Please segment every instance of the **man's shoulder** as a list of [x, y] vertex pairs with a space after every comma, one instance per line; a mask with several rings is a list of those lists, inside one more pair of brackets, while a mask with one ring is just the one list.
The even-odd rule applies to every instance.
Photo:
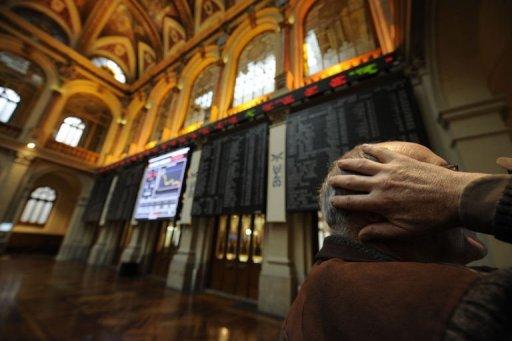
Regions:
[[470, 281], [474, 280], [480, 277], [480, 273], [470, 268], [463, 266], [451, 264], [437, 263], [410, 262], [396, 261], [346, 261], [338, 258], [334, 258], [315, 264], [309, 276], [309, 280], [317, 280], [324, 281], [329, 279], [338, 278], [342, 280], [359, 279], [364, 279], [383, 280], [395, 282], [400, 282], [405, 281], [408, 285], [412, 281], [428, 280], [430, 284], [437, 279], [444, 280], [448, 277], [465, 277]]
[[326, 335], [340, 337], [356, 338], [365, 335], [373, 339], [386, 339], [393, 336], [397, 339], [408, 339], [422, 335], [436, 335], [440, 338], [453, 311], [468, 288], [480, 275], [468, 268], [445, 264], [402, 262], [344, 261], [340, 259], [330, 259], [315, 265], [303, 286], [289, 316], [290, 324], [294, 326], [302, 326], [301, 331], [306, 335], [318, 334], [320, 330], [324, 330]]

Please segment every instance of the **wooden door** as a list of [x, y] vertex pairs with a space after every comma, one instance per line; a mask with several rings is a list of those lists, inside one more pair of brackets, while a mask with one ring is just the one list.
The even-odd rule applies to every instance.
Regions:
[[239, 215], [223, 216], [219, 217], [217, 225], [217, 231], [215, 235], [211, 265], [210, 287], [233, 295], [254, 299], [257, 299], [259, 276], [261, 270], [262, 254], [262, 247], [265, 219], [263, 214], [256, 214], [252, 215]]
[[153, 263], [151, 269], [152, 274], [165, 279], [167, 278], [168, 271], [171, 260], [179, 245], [180, 232], [179, 227], [166, 221], [164, 221], [159, 224], [154, 250]]

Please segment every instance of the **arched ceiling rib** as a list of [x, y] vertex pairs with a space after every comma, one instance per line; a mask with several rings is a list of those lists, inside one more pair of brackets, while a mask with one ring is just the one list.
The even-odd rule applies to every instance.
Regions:
[[[135, 70], [143, 71], [169, 53], [174, 46], [190, 37], [193, 33], [193, 13], [190, 0], [8, 0], [5, 5], [34, 26], [73, 48], [87, 57], [91, 57], [95, 54], [102, 55], [102, 51], [93, 49], [98, 46], [97, 41], [105, 37], [118, 37], [119, 41], [123, 41], [122, 47], [117, 47], [117, 52], [127, 47], [126, 40], [130, 41], [128, 54], [137, 57]], [[20, 9], [38, 14], [25, 17]], [[123, 68], [134, 70], [133, 65], [124, 65]], [[135, 80], [139, 75], [135, 74], [130, 77]], [[110, 46], [111, 50], [116, 50], [116, 46]]]

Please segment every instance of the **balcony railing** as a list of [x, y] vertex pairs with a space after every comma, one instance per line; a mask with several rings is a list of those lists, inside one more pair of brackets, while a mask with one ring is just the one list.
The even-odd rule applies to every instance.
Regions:
[[82, 148], [69, 146], [51, 139], [47, 142], [46, 147], [55, 151], [75, 157], [84, 161], [91, 164], [96, 164], [99, 158], [99, 154]]

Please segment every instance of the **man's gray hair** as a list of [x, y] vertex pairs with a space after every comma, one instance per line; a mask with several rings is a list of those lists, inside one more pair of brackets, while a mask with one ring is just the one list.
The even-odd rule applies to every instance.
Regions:
[[323, 218], [329, 227], [332, 234], [341, 235], [350, 238], [354, 237], [354, 233], [350, 230], [350, 212], [336, 208], [331, 203], [331, 199], [336, 195], [342, 195], [346, 193], [346, 191], [334, 188], [328, 184], [328, 179], [333, 176], [342, 174], [337, 165], [337, 160], [331, 166], [328, 173], [323, 182], [319, 194], [319, 203]]
[[331, 199], [336, 195], [344, 195], [354, 193], [351, 191], [334, 188], [328, 184], [328, 179], [333, 176], [344, 174], [350, 174], [350, 172], [341, 171], [337, 165], [337, 161], [350, 158], [366, 158], [376, 160], [376, 159], [364, 153], [360, 145], [358, 145], [343, 155], [340, 159], [333, 162], [330, 167], [328, 173], [323, 182], [319, 194], [319, 203], [323, 218], [329, 227], [332, 234], [340, 235], [352, 239], [357, 239], [357, 237], [359, 230], [363, 226], [358, 226], [361, 222], [361, 218], [359, 217], [358, 221], [354, 221], [354, 212], [336, 208], [331, 203]]

